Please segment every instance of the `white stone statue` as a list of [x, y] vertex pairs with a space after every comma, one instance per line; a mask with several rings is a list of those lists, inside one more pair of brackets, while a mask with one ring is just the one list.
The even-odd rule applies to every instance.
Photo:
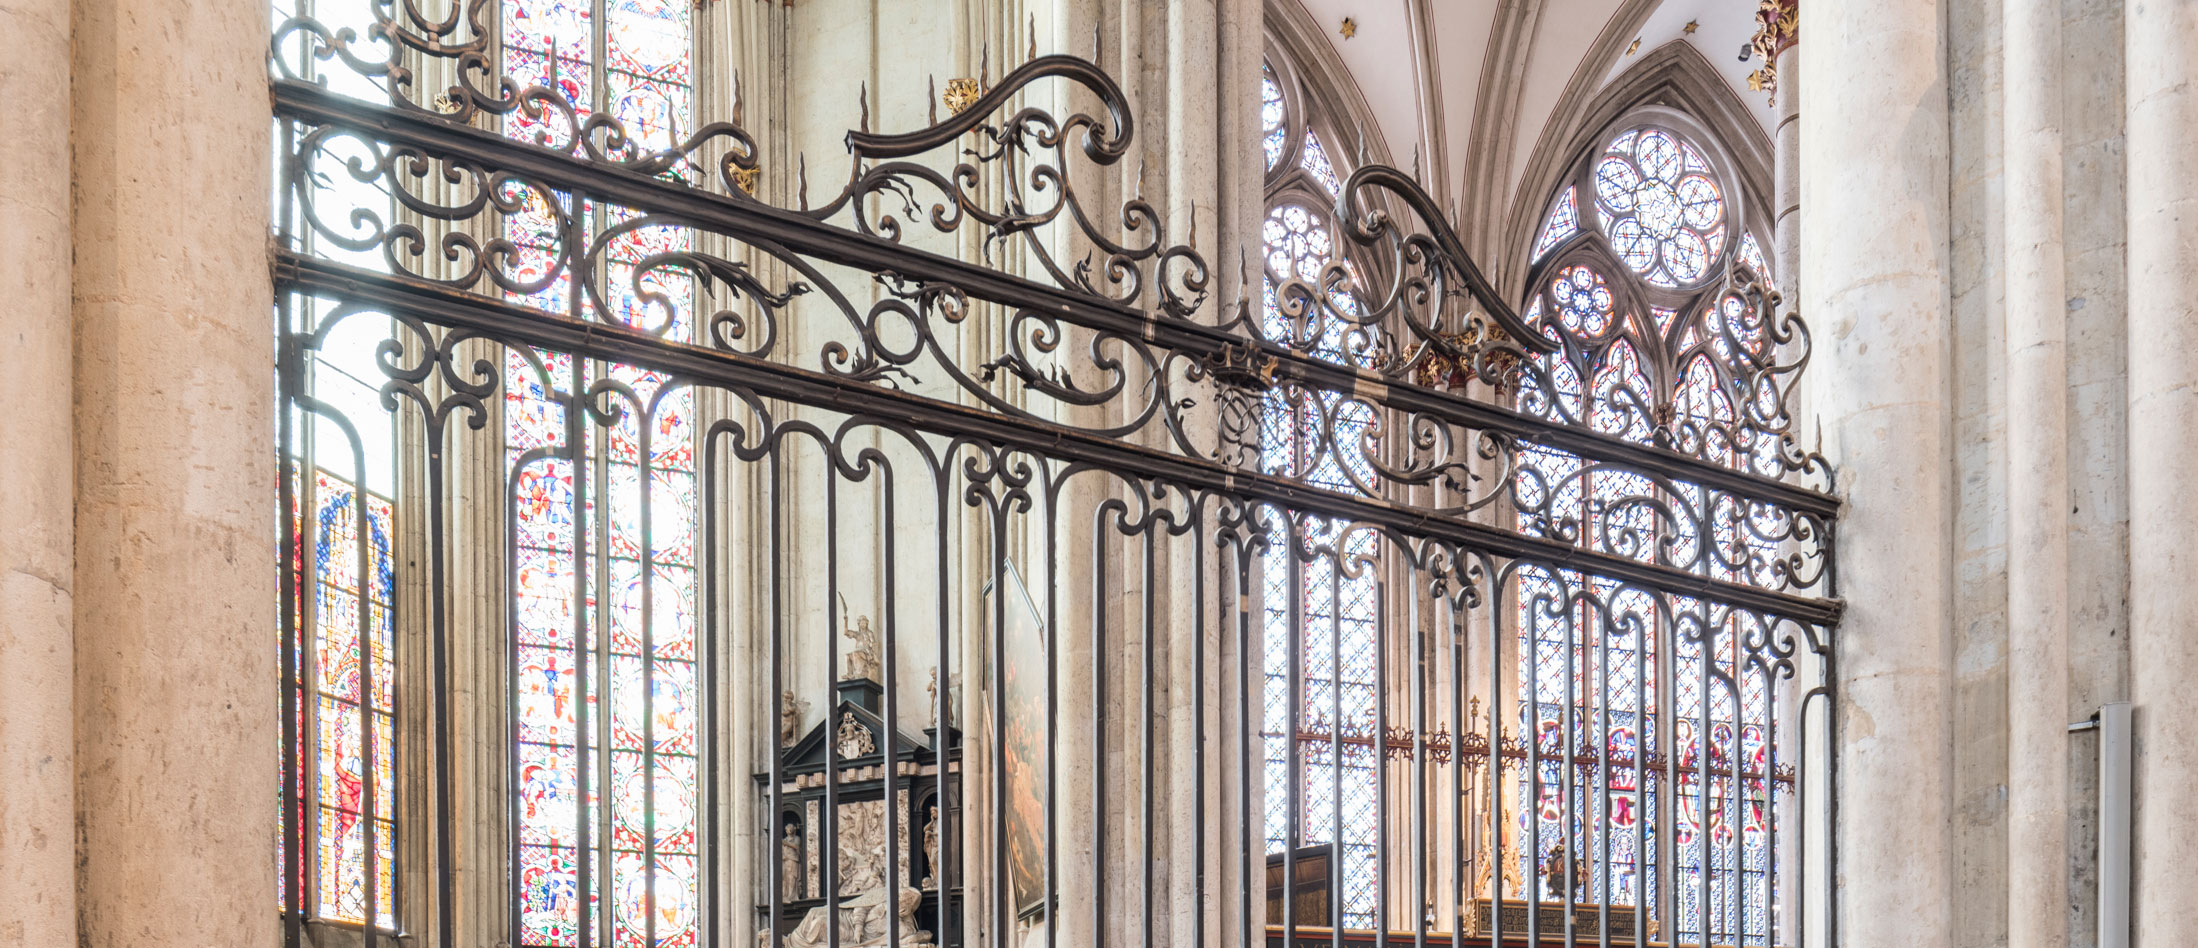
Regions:
[[882, 682], [878, 656], [879, 645], [877, 632], [871, 628], [870, 621], [867, 616], [857, 616], [853, 627], [844, 629], [842, 634], [854, 643], [846, 655], [846, 670], [842, 680], [856, 680], [865, 679]]
[[785, 826], [781, 844], [782, 874], [785, 900], [797, 900], [804, 896], [804, 879], [802, 873], [802, 858], [803, 842], [798, 825], [789, 823]]
[[782, 748], [789, 746], [799, 737], [801, 721], [806, 712], [808, 703], [799, 699], [792, 690], [782, 693], [779, 728], [779, 737]]
[[928, 808], [929, 820], [926, 825], [923, 836], [923, 845], [926, 858], [926, 874], [921, 884], [924, 889], [937, 889], [937, 874], [940, 864], [939, 809], [935, 804]]
[[[931, 945], [933, 935], [918, 926], [914, 913], [922, 898], [921, 891], [910, 887], [900, 887], [897, 899], [888, 905], [886, 888], [881, 886], [840, 902], [837, 908], [839, 915], [839, 945], [843, 948], [885, 948], [888, 943], [890, 918], [896, 914], [900, 921], [900, 948]], [[785, 940], [787, 948], [823, 948], [829, 941], [827, 917], [823, 905], [811, 910]]]
[[[920, 890], [887, 881], [885, 865], [883, 811], [881, 803], [844, 807], [840, 830], [839, 850], [843, 859], [839, 891], [846, 894], [837, 900], [840, 948], [888, 948], [888, 923], [897, 914], [901, 935], [897, 948], [915, 948], [932, 944], [932, 934], [919, 928], [914, 913], [922, 898]], [[813, 908], [785, 939], [786, 948], [823, 948], [828, 941], [826, 906]]]

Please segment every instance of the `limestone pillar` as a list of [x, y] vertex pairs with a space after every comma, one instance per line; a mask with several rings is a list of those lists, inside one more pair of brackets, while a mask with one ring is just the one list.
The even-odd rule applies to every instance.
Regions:
[[2134, 944], [2151, 948], [2198, 940], [2198, 901], [2189, 897], [2189, 879], [2198, 869], [2198, 827], [2183, 802], [2198, 777], [2198, 734], [2189, 724], [2198, 714], [2198, 691], [2188, 679], [2198, 664], [2198, 553], [2190, 546], [2198, 527], [2198, 498], [2188, 483], [2198, 458], [2198, 184], [2190, 177], [2190, 154], [2198, 135], [2198, 8], [2187, 3], [2129, 0], [2124, 9], [2125, 40], [2129, 295], [2128, 332], [2131, 660], [2135, 734]]
[[1799, 98], [1801, 81], [1798, 44], [1788, 46], [1776, 57], [1778, 119], [1774, 132], [1773, 236], [1770, 251], [1774, 281], [1790, 307], [1799, 302], [1800, 228], [1799, 216], [1801, 185], [1800, 117]]
[[268, 233], [270, 124], [264, 64], [269, 14], [262, 0], [85, 2], [74, 6], [73, 87], [76, 496], [75, 646], [79, 947], [118, 948], [152, 943], [270, 948], [279, 937], [273, 851], [277, 762], [277, 576]]
[[0, 311], [0, 361], [12, 376], [7, 406], [0, 417], [0, 584], [0, 747], [0, 893], [0, 947], [67, 944], [75, 939], [71, 648], [72, 520], [69, 145], [69, 3], [65, 0], [35, 0], [0, 8], [0, 32], [10, 37], [10, 66], [0, 72], [0, 99], [14, 104], [9, 132], [0, 144], [0, 221], [0, 284], [9, 287], [10, 305]]
[[2061, 108], [2061, 11], [2058, 5], [2012, 0], [2003, 4], [2006, 375], [2008, 659], [2008, 948], [2061, 948], [2067, 944], [2068, 662], [2069, 491]]
[[1836, 642], [1837, 867], [1835, 912], [1839, 943], [1860, 948], [1952, 944], [1950, 593], [1951, 474], [1950, 469], [1948, 244], [1949, 135], [1943, 4], [1913, 0], [1852, 0], [1803, 5], [1800, 32], [1811, 45], [1810, 62], [1829, 66], [1810, 72], [1799, 134], [1812, 148], [1801, 171], [1803, 312], [1811, 315], [1820, 347], [1827, 443], [1847, 506], [1839, 529], [1839, 588], [1848, 608]]

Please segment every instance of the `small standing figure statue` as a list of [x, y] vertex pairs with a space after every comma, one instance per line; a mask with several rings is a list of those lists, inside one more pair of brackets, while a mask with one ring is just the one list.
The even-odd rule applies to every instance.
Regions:
[[781, 747], [791, 746], [798, 736], [801, 720], [806, 711], [807, 703], [798, 698], [793, 691], [789, 690], [782, 693], [779, 728], [779, 736]]
[[781, 844], [782, 874], [785, 900], [796, 900], [803, 897], [805, 887], [802, 872], [802, 843], [798, 825], [788, 822], [784, 828]]
[[859, 616], [852, 627], [844, 629], [843, 635], [854, 643], [846, 657], [846, 670], [842, 680], [864, 680], [879, 681], [881, 677], [879, 668], [878, 649], [878, 635], [871, 627], [869, 619], [865, 616]]
[[927, 706], [930, 710], [931, 728], [936, 729], [940, 726], [938, 706], [938, 667], [934, 665], [930, 670], [928, 683], [926, 688], [927, 698]]
[[940, 864], [939, 809], [935, 804], [928, 808], [928, 820], [923, 835], [923, 844], [926, 861], [926, 873], [921, 885], [924, 889], [936, 889], [938, 869]]

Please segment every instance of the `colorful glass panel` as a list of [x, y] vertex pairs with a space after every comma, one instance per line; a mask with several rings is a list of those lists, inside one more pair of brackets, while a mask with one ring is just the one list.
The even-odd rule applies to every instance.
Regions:
[[1552, 209], [1533, 247], [1530, 259], [1537, 262], [1558, 245], [1578, 232], [1578, 206], [1576, 189], [1568, 187]]
[[[398, 829], [396, 783], [394, 624], [395, 597], [394, 508], [387, 498], [359, 491], [351, 481], [322, 469], [300, 483], [293, 480], [293, 528], [298, 539], [298, 619], [307, 633], [295, 694], [303, 755], [298, 759], [301, 812], [313, 842], [303, 864], [314, 917], [363, 925], [371, 912], [378, 928], [395, 929], [394, 851]], [[296, 517], [297, 509], [311, 509], [311, 517]]]
[[[519, 834], [514, 879], [523, 946], [690, 946], [699, 937], [700, 718], [695, 609], [697, 505], [692, 390], [631, 366], [578, 363], [562, 354], [539, 353], [540, 367], [516, 352], [507, 358], [506, 437], [514, 545], [514, 729]], [[557, 67], [561, 88], [581, 109], [614, 115], [641, 150], [665, 149], [693, 131], [692, 5], [681, 0], [511, 0], [506, 7], [506, 40], [521, 69]], [[679, 229], [644, 224], [622, 207], [583, 200], [576, 211], [605, 244], [597, 295], [581, 301], [578, 314], [681, 340], [693, 334], [694, 280], [657, 263], [690, 247]], [[570, 195], [532, 195], [520, 213], [507, 216], [507, 234], [546, 274], [562, 248], [550, 202], [571, 206]], [[616, 424], [568, 418], [571, 394], [607, 381], [632, 394]], [[557, 312], [571, 312], [571, 273], [522, 301]], [[516, 138], [530, 132], [522, 121], [506, 128]]]
[[1593, 180], [1598, 218], [1613, 250], [1628, 268], [1654, 285], [1669, 287], [1696, 284], [1708, 276], [1724, 245], [1726, 234], [1723, 192], [1705, 158], [1691, 145], [1661, 129], [1642, 129], [1621, 134], [1608, 145], [1594, 166]]

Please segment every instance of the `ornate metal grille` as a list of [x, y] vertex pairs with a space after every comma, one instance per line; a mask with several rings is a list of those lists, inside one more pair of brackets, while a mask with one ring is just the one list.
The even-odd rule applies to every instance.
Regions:
[[[1323, 920], [1262, 899], [1266, 695], [1277, 655], [1285, 688], [1368, 677], [1371, 721], [1330, 722], [1326, 746], [1371, 772], [1371, 901], [1322, 941], [1415, 937], [1649, 942], [1659, 921], [1767, 946], [1788, 937], [1778, 913], [1713, 930], [1642, 906], [1674, 797], [1715, 798], [1777, 783], [1796, 760], [1794, 721], [1768, 715], [1747, 755], [1668, 760], [1647, 751], [1653, 696], [1590, 701], [1609, 740], [1520, 734], [1515, 704], [1541, 650], [1603, 668], [1695, 655], [1704, 695], [1745, 667], [1791, 702], [1812, 690], [1839, 604], [1828, 596], [1832, 500], [1775, 412], [1690, 416], [1687, 437], [1632, 439], [1583, 417], [1578, 383], [1551, 366], [1567, 344], [1501, 301], [1411, 179], [1383, 166], [1356, 168], [1324, 211], [1349, 250], [1275, 276], [1268, 306], [1214, 304], [1205, 258], [1136, 193], [1106, 209], [1087, 199], [1132, 150], [1132, 106], [1101, 68], [1070, 56], [1034, 57], [924, 129], [850, 132], [847, 180], [824, 201], [782, 208], [752, 197], [762, 152], [736, 121], [630, 123], [543, 71], [524, 73], [487, 0], [471, 0], [445, 21], [390, 3], [352, 32], [300, 15], [278, 23], [272, 45], [281, 232], [275, 250], [283, 479], [286, 563], [282, 900], [293, 946], [334, 925], [364, 941], [552, 945], [898, 945], [1155, 940], [1186, 917], [1193, 939], [1304, 941]], [[1519, 869], [1563, 878], [1573, 858], [1505, 859], [1523, 780], [1559, 782], [1557, 816], [1608, 845], [1619, 804], [1638, 815], [1633, 862], [1586, 885], [1522, 886]], [[1807, 337], [1743, 269], [1730, 324], [1776, 326], [1714, 376], [1738, 405], [1783, 400]], [[1376, 589], [1349, 677], [1340, 633], [1256, 619], [1275, 569]], [[1776, 464], [1734, 466], [1716, 446], [1768, 443]], [[1680, 706], [1705, 727], [1748, 725], [1711, 700]], [[325, 761], [321, 728], [344, 731], [354, 755]], [[1288, 406], [1287, 464], [1276, 461], [1275, 406]]]

